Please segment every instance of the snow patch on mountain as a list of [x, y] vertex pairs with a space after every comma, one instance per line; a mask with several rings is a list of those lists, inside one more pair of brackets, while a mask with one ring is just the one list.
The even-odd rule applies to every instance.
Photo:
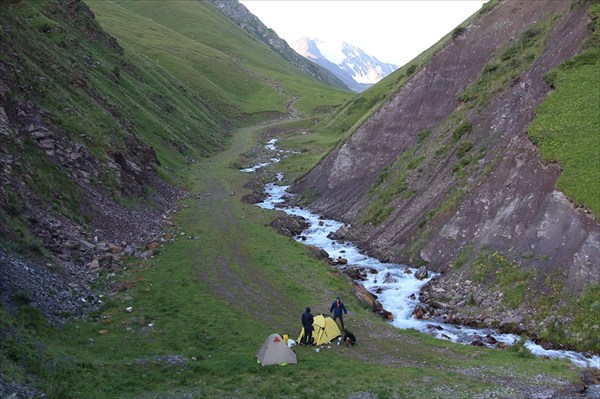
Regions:
[[343, 41], [325, 41], [317, 39], [312, 39], [304, 37], [294, 42], [291, 46], [296, 52], [331, 71], [352, 89], [357, 91], [361, 91], [376, 83], [391, 73], [399, 67], [396, 65], [380, 61], [374, 56], [368, 54], [363, 50], [350, 43]]
[[345, 55], [343, 49], [346, 42], [340, 41], [323, 41], [318, 39], [314, 39], [315, 46], [319, 49], [321, 54], [327, 59], [335, 64], [339, 64], [343, 63], [345, 59]]

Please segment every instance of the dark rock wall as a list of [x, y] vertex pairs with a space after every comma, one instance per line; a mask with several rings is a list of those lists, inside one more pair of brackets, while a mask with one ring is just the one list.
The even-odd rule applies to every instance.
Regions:
[[[313, 186], [325, 195], [314, 206], [338, 217], [354, 217], [353, 206], [357, 203], [382, 169], [414, 144], [419, 132], [436, 126], [457, 108], [456, 96], [476, 79], [484, 66], [491, 59], [498, 48], [511, 38], [516, 37], [533, 22], [564, 7], [564, 2], [547, 2], [507, 2], [503, 3], [468, 27], [466, 32], [436, 54], [427, 65], [393, 96], [391, 100], [362, 125], [351, 138], [327, 157], [298, 185], [298, 189]], [[521, 10], [513, 11], [517, 4], [521, 4]], [[518, 11], [519, 18], [513, 18]], [[542, 3], [547, 7], [538, 7]]]
[[535, 116], [535, 109], [548, 93], [548, 87], [541, 82], [544, 75], [575, 54], [588, 34], [588, 19], [583, 7], [576, 11], [566, 13], [557, 24], [546, 43], [544, 53], [511, 89], [494, 99], [489, 106], [489, 113], [478, 122], [481, 129], [499, 132], [502, 138], [501, 143], [504, 147], [498, 149], [501, 159], [485, 180], [481, 181], [466, 197], [457, 211], [435, 235], [423, 252], [423, 257], [444, 270], [455, 256], [458, 249], [470, 243], [484, 244], [516, 255], [530, 253], [547, 258], [547, 263], [561, 269], [567, 275], [570, 288], [580, 287], [590, 280], [599, 280], [600, 273], [600, 225], [591, 214], [582, 209], [576, 209], [563, 193], [554, 189], [561, 170], [557, 164], [542, 165], [537, 147], [527, 138], [526, 129]]

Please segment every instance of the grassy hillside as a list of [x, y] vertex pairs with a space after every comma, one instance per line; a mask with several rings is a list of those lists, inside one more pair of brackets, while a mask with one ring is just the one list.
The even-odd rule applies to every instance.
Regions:
[[596, 0], [588, 13], [594, 18], [595, 32], [586, 44], [583, 52], [547, 75], [546, 80], [555, 90], [537, 109], [537, 117], [530, 126], [528, 132], [531, 138], [539, 147], [544, 161], [557, 161], [564, 170], [556, 187], [567, 194], [577, 206], [583, 206], [589, 209], [600, 221], [600, 156], [600, 71], [600, 3]]
[[[86, 20], [70, 21], [52, 9], [60, 7], [53, 3], [23, 1], [15, 4], [3, 4], [3, 24], [6, 28], [1, 39], [13, 50], [3, 51], [0, 58], [10, 71], [18, 74], [21, 90], [10, 90], [8, 101], [34, 101], [53, 115], [51, 122], [73, 138], [85, 137], [82, 141], [95, 155], [100, 156], [112, 145], [118, 146], [128, 132], [135, 132], [152, 144], [168, 165], [174, 163], [174, 147], [180, 146], [193, 155], [209, 154], [222, 147], [225, 138], [224, 133], [225, 117], [210, 107], [205, 99], [199, 98], [179, 80], [161, 66], [134, 51], [124, 54], [118, 45], [108, 37], [92, 31]], [[86, 39], [84, 29], [97, 36]]]
[[[126, 36], [118, 42], [102, 30], [85, 4], [77, 2], [70, 6], [59, 2], [21, 1], [2, 3], [2, 21], [0, 61], [3, 68], [3, 105], [11, 125], [23, 127], [16, 136], [29, 134], [25, 130], [30, 124], [49, 126], [61, 139], [61, 145], [83, 146], [98, 163], [88, 179], [93, 189], [103, 191], [127, 206], [134, 206], [142, 199], [130, 196], [127, 185], [120, 186], [112, 169], [115, 154], [133, 152], [131, 141], [139, 140], [151, 146], [160, 164], [156, 172], [165, 178], [172, 178], [175, 168], [222, 149], [234, 125], [288, 115], [287, 106], [298, 96], [294, 106], [301, 112], [312, 112], [320, 106], [340, 104], [351, 93], [331, 89], [306, 77], [266, 47], [232, 24], [211, 5], [204, 2], [124, 2], [123, 7], [111, 2], [94, 2], [107, 25], [119, 27]], [[7, 141], [4, 149], [9, 154], [16, 154], [13, 179], [25, 181], [29, 194], [6, 185], [0, 197], [2, 206], [0, 235], [17, 250], [29, 247], [40, 253], [40, 244], [26, 232], [32, 227], [20, 220], [28, 209], [27, 202], [20, 199], [28, 195], [38, 196], [60, 214], [84, 224], [89, 220], [89, 207], [80, 183], [73, 182], [69, 172], [47, 157], [34, 140], [22, 143]], [[171, 28], [151, 20], [164, 18]], [[145, 189], [149, 198], [152, 190]]]
[[[116, 157], [144, 157], [143, 152], [134, 148], [141, 143], [150, 143], [159, 163], [156, 172], [169, 179], [176, 167], [221, 149], [228, 138], [230, 120], [164, 68], [133, 50], [124, 51], [114, 39], [101, 30], [87, 7], [80, 3], [20, 1], [0, 3], [0, 61], [2, 88], [0, 100], [7, 119], [3, 121], [2, 172], [3, 183], [0, 192], [0, 237], [3, 243], [20, 252], [39, 254], [44, 252], [40, 243], [29, 232], [39, 220], [31, 215], [41, 209], [56, 216], [63, 216], [83, 226], [88, 223], [95, 206], [84, 192], [92, 190], [114, 198], [124, 206], [133, 207], [153, 197], [150, 188], [140, 195], [131, 195], [132, 185], [120, 184], [114, 170]], [[29, 134], [38, 130], [50, 135], [48, 152], [41, 148], [38, 140]], [[80, 174], [86, 174], [78, 183], [74, 177]], [[63, 155], [75, 149], [79, 155]]]
[[239, 120], [257, 120], [256, 114], [265, 114], [262, 118], [278, 113], [287, 114], [286, 104], [295, 96], [300, 97], [295, 106], [304, 113], [316, 112], [321, 105], [338, 105], [353, 94], [318, 83], [309, 78], [262, 43], [239, 28], [208, 2], [196, 1], [163, 2], [159, 1], [87, 1], [102, 25], [128, 49], [133, 48], [167, 69], [189, 87], [205, 98], [209, 98], [224, 113]]

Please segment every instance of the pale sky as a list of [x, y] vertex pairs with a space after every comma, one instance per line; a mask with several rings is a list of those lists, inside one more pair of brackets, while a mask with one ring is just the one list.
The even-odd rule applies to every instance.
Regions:
[[435, 43], [478, 10], [488, 0], [353, 0], [239, 0], [244, 5], [268, 27], [274, 30], [279, 36], [290, 44], [302, 37], [332, 41], [344, 40], [360, 48], [384, 62], [392, 63], [402, 66]]

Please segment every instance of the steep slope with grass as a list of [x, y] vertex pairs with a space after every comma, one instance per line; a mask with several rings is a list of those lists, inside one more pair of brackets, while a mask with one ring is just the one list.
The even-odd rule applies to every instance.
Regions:
[[[44, 2], [22, 1], [1, 4], [2, 30], [0, 40], [0, 120], [2, 143], [0, 150], [0, 169], [1, 241], [5, 248], [29, 256], [67, 261], [73, 269], [85, 269], [95, 256], [94, 243], [117, 243], [137, 241], [159, 230], [159, 215], [173, 206], [181, 192], [164, 181], [174, 178], [173, 168], [219, 150], [227, 139], [227, 118], [190, 90], [165, 69], [134, 52], [125, 53], [117, 41], [100, 28], [89, 9], [82, 2]], [[113, 264], [107, 256], [100, 264]]]
[[[478, 280], [479, 287], [443, 299], [452, 302], [452, 312], [465, 312], [463, 321], [471, 323], [498, 323], [505, 315], [523, 314], [525, 328], [542, 335], [582, 311], [593, 320], [572, 330], [574, 338], [554, 337], [571, 345], [597, 348], [597, 341], [586, 339], [594, 334], [593, 307], [575, 310], [572, 300], [584, 292], [585, 287], [600, 280], [600, 226], [598, 222], [598, 123], [597, 2], [569, 1], [500, 1], [487, 4], [476, 19], [455, 29], [450, 40], [425, 63], [399, 71], [387, 79], [399, 79], [399, 87], [377, 110], [358, 122], [355, 132], [298, 182], [296, 189], [313, 201], [312, 208], [352, 224], [352, 236], [366, 249], [382, 258], [414, 264], [427, 264], [430, 268], [460, 278], [448, 281]], [[594, 296], [593, 284], [586, 295]], [[495, 301], [500, 293], [505, 300]], [[462, 306], [469, 301], [471, 310]], [[530, 127], [538, 111], [540, 116]]]
[[[340, 103], [348, 93], [316, 82], [226, 19], [212, 4], [197, 2], [161, 2], [158, 12], [177, 17], [168, 21], [183, 32], [176, 32], [134, 12], [107, 2], [97, 7], [112, 7], [114, 23], [126, 23], [128, 34], [146, 39], [138, 49], [124, 46], [103, 30], [86, 3], [75, 1], [17, 1], [1, 3], [0, 57], [0, 217], [1, 301], [9, 303], [16, 292], [41, 306], [54, 323], [69, 317], [69, 310], [92, 306], [97, 300], [89, 291], [101, 273], [118, 269], [121, 258], [131, 255], [141, 258], [151, 256], [153, 243], [163, 227], [163, 220], [185, 194], [178, 174], [181, 167], [222, 150], [234, 126], [271, 117], [288, 118]], [[154, 8], [137, 1], [129, 6], [151, 12]], [[181, 15], [186, 15], [193, 32], [186, 32]], [[70, 300], [65, 306], [55, 304], [63, 295]], [[216, 43], [223, 37], [231, 38], [217, 50]], [[47, 290], [40, 288], [45, 282], [55, 287]], [[204, 26], [204, 32], [192, 26]]]
[[87, 1], [103, 27], [118, 39], [126, 49], [133, 48], [165, 68], [204, 98], [208, 98], [222, 112], [244, 123], [249, 123], [275, 117], [284, 117], [288, 114], [290, 101], [297, 99], [294, 105], [301, 113], [318, 113], [320, 107], [337, 105], [352, 95], [347, 91], [317, 82], [305, 74], [264, 43], [240, 28], [210, 2], [196, 1], [161, 2], [157, 1], [115, 1]]
[[213, 4], [241, 28], [249, 33], [267, 45], [289, 62], [317, 81], [329, 84], [329, 85], [344, 89], [350, 88], [345, 83], [325, 68], [305, 58], [292, 49], [287, 42], [280, 38], [273, 30], [268, 28], [255, 16], [249, 12], [247, 8], [236, 0], [209, 0]]

